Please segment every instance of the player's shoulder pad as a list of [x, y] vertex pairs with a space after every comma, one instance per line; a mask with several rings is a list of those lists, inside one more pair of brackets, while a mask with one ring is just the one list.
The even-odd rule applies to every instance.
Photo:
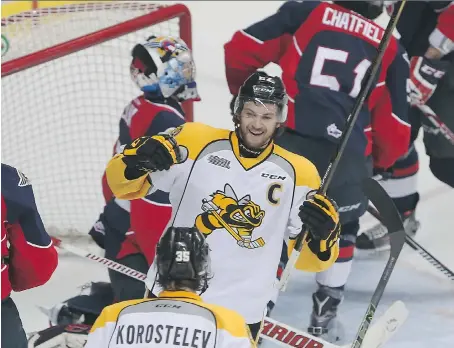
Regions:
[[295, 14], [296, 13], [300, 13], [304, 12], [306, 13], [311, 11], [321, 4], [317, 1], [295, 0], [291, 0], [289, 1], [285, 1], [281, 6], [278, 11], [284, 11], [286, 12]]
[[171, 115], [172, 118], [177, 118], [183, 120], [185, 119], [184, 113], [181, 108], [178, 102], [172, 103], [166, 103], [164, 99], [161, 101], [151, 101], [147, 99], [143, 96], [141, 96], [131, 101], [125, 109], [122, 116], [128, 126], [138, 122], [147, 124], [152, 122], [158, 114], [163, 113], [167, 115]]
[[227, 139], [229, 138], [230, 131], [225, 129], [215, 128], [202, 123], [194, 122], [189, 122], [178, 127], [171, 129], [166, 132], [175, 138], [179, 146], [185, 147], [188, 151], [188, 158], [194, 160], [207, 145], [215, 141]]
[[274, 153], [288, 161], [291, 164], [295, 171], [296, 179], [296, 186], [305, 186], [316, 189], [320, 187], [321, 181], [320, 176], [317, 169], [313, 163], [308, 159], [302, 156], [293, 153], [275, 144], [274, 147]]
[[120, 302], [107, 306], [103, 309], [101, 314], [96, 321], [92, 327], [90, 333], [100, 328], [104, 327], [107, 323], [112, 322], [116, 322], [118, 318], [121, 311], [127, 307], [146, 301], [149, 299], [136, 299], [134, 300], [129, 300]]
[[244, 318], [237, 312], [218, 305], [212, 304], [203, 303], [203, 306], [212, 312], [216, 318], [217, 329], [222, 329], [228, 332], [235, 337], [248, 337], [248, 332]]
[[161, 101], [157, 101], [159, 100], [153, 101], [149, 100], [142, 96], [139, 100], [141, 101], [142, 108], [145, 110], [154, 110], [154, 114], [162, 111], [166, 111], [175, 115], [184, 120], [184, 113], [179, 103], [170, 99], [164, 99]]
[[2, 194], [5, 200], [9, 202], [14, 202], [19, 205], [23, 207], [34, 207], [35, 201], [31, 183], [29, 179], [18, 169], [8, 165], [2, 163], [1, 172], [1, 184]]
[[31, 183], [29, 179], [19, 170], [18, 169], [3, 163], [1, 165], [2, 183], [4, 178], [7, 181], [11, 184], [15, 182], [17, 186], [22, 187], [31, 185]]
[[283, 24], [288, 27], [290, 33], [295, 33], [298, 29], [309, 16], [315, 8], [319, 6], [321, 3], [317, 1], [286, 1], [278, 10], [278, 14], [281, 16], [285, 16], [287, 22]]

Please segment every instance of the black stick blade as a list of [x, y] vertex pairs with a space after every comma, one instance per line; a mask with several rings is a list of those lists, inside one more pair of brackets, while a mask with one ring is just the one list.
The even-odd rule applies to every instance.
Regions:
[[363, 181], [362, 187], [365, 194], [377, 209], [380, 215], [380, 219], [387, 228], [390, 234], [397, 232], [404, 229], [403, 223], [397, 209], [394, 204], [394, 203], [387, 193], [379, 183], [375, 180], [371, 178], [368, 178]]

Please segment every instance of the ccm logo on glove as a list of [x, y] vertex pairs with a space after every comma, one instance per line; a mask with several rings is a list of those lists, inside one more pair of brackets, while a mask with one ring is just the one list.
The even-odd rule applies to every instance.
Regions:
[[309, 234], [308, 241], [312, 250], [323, 253], [329, 250], [338, 240], [340, 233], [339, 214], [337, 204], [332, 200], [323, 194], [315, 193], [313, 191], [308, 193], [308, 198], [300, 208], [299, 216], [304, 225], [308, 230]]

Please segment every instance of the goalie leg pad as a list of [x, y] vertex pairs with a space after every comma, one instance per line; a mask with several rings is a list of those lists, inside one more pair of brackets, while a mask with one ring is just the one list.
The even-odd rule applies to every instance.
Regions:
[[31, 334], [28, 340], [28, 348], [59, 348], [57, 347], [66, 348], [83, 348], [86, 342], [91, 326], [82, 324], [71, 324], [67, 325], [62, 325], [54, 326], [38, 332]]
[[454, 158], [442, 158], [430, 157], [430, 168], [435, 177], [446, 184], [454, 188]]

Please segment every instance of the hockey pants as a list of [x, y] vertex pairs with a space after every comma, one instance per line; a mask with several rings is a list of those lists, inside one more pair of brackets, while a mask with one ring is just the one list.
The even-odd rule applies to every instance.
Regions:
[[[109, 269], [109, 275], [114, 293], [115, 300], [116, 302], [134, 299], [139, 299], [144, 297], [145, 290], [145, 286], [143, 282], [122, 274], [116, 271]], [[132, 254], [117, 260], [116, 261], [126, 266], [146, 274], [148, 271], [148, 264], [144, 255], [140, 254]]]
[[1, 348], [27, 348], [27, 338], [24, 330], [22, 324], [17, 308], [13, 300], [9, 297], [1, 301]]

